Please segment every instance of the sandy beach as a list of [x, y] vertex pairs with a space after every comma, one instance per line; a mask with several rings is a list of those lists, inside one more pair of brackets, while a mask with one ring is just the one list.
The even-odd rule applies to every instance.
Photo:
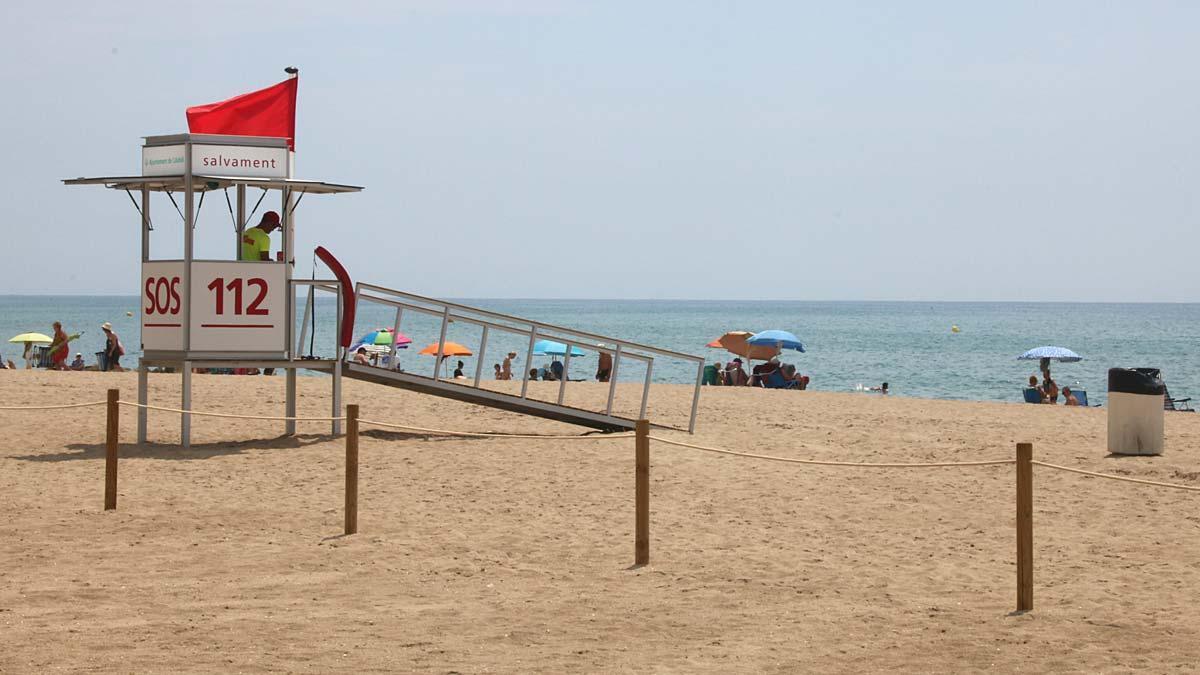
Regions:
[[[122, 408], [119, 509], [103, 512], [104, 408], [0, 414], [0, 672], [821, 672], [1066, 672], [1192, 672], [1200, 662], [1200, 494], [1090, 478], [1035, 467], [1035, 610], [1015, 615], [1013, 466], [888, 470], [805, 466], [707, 454], [657, 443], [651, 446], [651, 565], [633, 568], [633, 441], [435, 438], [363, 427], [359, 535], [342, 537], [343, 439], [329, 436], [329, 423], [301, 423], [298, 437], [282, 437], [283, 422], [195, 418], [191, 450], [177, 448], [178, 416], [151, 412], [149, 445], [136, 446], [134, 410]], [[853, 394], [708, 388], [701, 398], [698, 433], [660, 432], [664, 436], [735, 450], [791, 457], [872, 462], [964, 461], [1012, 458], [1017, 441], [1034, 442], [1036, 460], [1200, 487], [1200, 414], [1168, 413], [1163, 457], [1106, 457], [1106, 410], [893, 398]], [[369, 418], [444, 429], [541, 434], [586, 433], [574, 427], [350, 381], [343, 395]], [[0, 376], [0, 406], [101, 400], [110, 386], [135, 400], [135, 374], [4, 371]], [[196, 410], [282, 415], [283, 378], [195, 376]], [[652, 398], [651, 419], [686, 425], [690, 388], [667, 384]], [[300, 415], [329, 415], [327, 378], [300, 378]], [[152, 375], [155, 404], [178, 405], [179, 376]], [[578, 402], [601, 400], [605, 387], [588, 383], [570, 389]], [[633, 391], [621, 392], [625, 409], [637, 402]]]

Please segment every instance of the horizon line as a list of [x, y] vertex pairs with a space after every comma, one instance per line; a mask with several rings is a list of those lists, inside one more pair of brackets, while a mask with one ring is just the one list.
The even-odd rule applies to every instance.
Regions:
[[[1166, 300], [1135, 301], [1127, 300], [955, 300], [933, 299], [856, 299], [746, 298], [680, 298], [676, 297], [658, 298], [544, 297], [509, 296], [488, 297], [457, 296], [445, 296], [439, 299], [454, 301], [473, 300], [496, 301], [568, 301], [591, 302], [716, 302], [759, 303], [795, 302], [802, 303], [906, 303], [910, 304], [927, 303], [962, 304], [1038, 304], [1187, 305], [1200, 304], [1200, 301]], [[43, 292], [28, 293], [0, 293], [0, 297], [25, 298], [52, 297], [85, 298], [141, 298], [137, 293], [112, 293], [70, 294]]]

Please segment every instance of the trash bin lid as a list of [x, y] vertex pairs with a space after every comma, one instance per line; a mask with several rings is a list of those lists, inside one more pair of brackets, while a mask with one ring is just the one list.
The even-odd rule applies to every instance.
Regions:
[[1165, 392], [1165, 385], [1160, 375], [1160, 370], [1156, 368], [1111, 368], [1108, 372], [1108, 392], [1114, 392], [1163, 396]]

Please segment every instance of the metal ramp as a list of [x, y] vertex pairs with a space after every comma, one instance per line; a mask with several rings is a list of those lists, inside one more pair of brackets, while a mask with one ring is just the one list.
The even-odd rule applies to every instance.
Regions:
[[452, 380], [444, 380], [372, 366], [352, 363], [345, 363], [342, 372], [343, 377], [380, 384], [469, 403], [552, 420], [605, 431], [625, 431], [634, 429], [635, 421], [578, 408], [544, 402], [462, 384]]
[[[621, 431], [633, 429], [637, 420], [614, 414], [614, 401], [622, 365], [638, 361], [645, 367], [638, 418], [646, 418], [655, 359], [668, 359], [674, 363], [682, 362], [689, 377], [691, 368], [695, 367], [695, 383], [686, 427], [655, 424], [661, 428], [672, 428], [692, 432], [695, 426], [704, 362], [701, 357], [507, 315], [492, 311], [426, 297], [361, 282], [355, 285], [354, 304], [360, 317], [366, 304], [382, 305], [395, 309], [393, 334], [401, 334], [405, 317], [425, 316], [440, 322], [436, 365], [443, 362], [448, 333], [453, 323], [460, 334], [466, 325], [478, 333], [478, 341], [470, 346], [477, 364], [472, 378], [452, 379], [444, 377], [435, 364], [429, 375], [385, 367], [346, 362], [341, 367], [342, 376], [431, 395], [606, 431]], [[572, 355], [579, 361], [578, 350], [608, 354], [613, 362], [606, 392], [591, 390], [593, 397], [604, 392], [605, 403], [593, 410], [564, 404], [568, 386], [604, 386], [597, 383], [583, 383], [581, 378], [571, 381]], [[519, 336], [523, 357], [519, 381], [515, 376], [510, 387], [520, 384], [519, 394], [481, 386], [489, 343], [507, 340], [512, 345], [514, 336]], [[535, 344], [541, 340], [548, 340], [563, 346], [561, 375], [553, 401], [530, 397], [529, 366], [535, 354]], [[385, 363], [396, 364], [397, 347], [393, 343]]]

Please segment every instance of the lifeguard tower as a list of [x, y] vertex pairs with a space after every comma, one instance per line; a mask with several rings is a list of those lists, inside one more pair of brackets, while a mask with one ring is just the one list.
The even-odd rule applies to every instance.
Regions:
[[[362, 187], [292, 177], [293, 157], [284, 138], [186, 134], [145, 137], [140, 175], [67, 179], [65, 185], [102, 185], [129, 193], [141, 217], [141, 340], [143, 355], [138, 364], [138, 403], [148, 403], [148, 372], [151, 367], [175, 368], [182, 376], [182, 411], [191, 410], [191, 378], [193, 369], [251, 368], [284, 370], [286, 379], [285, 417], [295, 417], [297, 368], [332, 373], [332, 417], [338, 417], [341, 406], [341, 368], [344, 346], [339, 342], [332, 359], [299, 359], [300, 349], [295, 340], [297, 289], [304, 285], [338, 294], [339, 326], [341, 322], [343, 285], [339, 280], [295, 280], [295, 210], [305, 196], [359, 192]], [[227, 260], [196, 259], [193, 253], [198, 206], [210, 192], [223, 193], [235, 221]], [[283, 249], [268, 261], [239, 260], [243, 234], [248, 225], [247, 202], [250, 190], [257, 198], [254, 211], [269, 197], [268, 206], [278, 205]], [[183, 218], [183, 259], [150, 259], [152, 228], [150, 193], [165, 193]], [[138, 443], [147, 441], [147, 410], [138, 408]], [[181, 414], [181, 444], [190, 446], [190, 414]], [[295, 420], [286, 421], [286, 432], [295, 433]], [[340, 422], [333, 421], [333, 434], [340, 434]]]
[[[285, 138], [195, 134], [145, 137], [140, 175], [67, 179], [66, 185], [101, 185], [128, 193], [141, 218], [141, 342], [143, 355], [138, 364], [138, 404], [149, 404], [149, 368], [173, 368], [181, 375], [181, 445], [190, 446], [192, 369], [281, 369], [286, 376], [285, 418], [295, 418], [298, 369], [321, 371], [332, 375], [331, 417], [340, 417], [342, 376], [416, 392], [607, 431], [634, 429], [637, 419], [645, 419], [656, 357], [684, 363], [684, 377], [696, 376], [687, 425], [674, 427], [691, 432], [695, 426], [704, 362], [700, 357], [363, 283], [355, 285], [337, 260], [320, 246], [316, 252], [336, 279], [295, 279], [295, 210], [305, 196], [359, 192], [363, 187], [292, 177], [293, 157]], [[403, 319], [424, 316], [440, 320], [439, 348], [430, 374], [346, 361], [357, 306], [394, 310], [393, 334], [400, 334]], [[482, 370], [490, 338], [520, 339], [526, 365], [532, 360], [539, 340], [553, 340], [565, 346], [560, 381], [550, 399], [537, 399], [530, 395], [528, 368], [522, 368], [519, 393], [485, 386]], [[216, 191], [227, 204], [234, 223], [228, 259], [197, 259], [194, 254], [196, 218], [206, 196]], [[581, 348], [606, 355], [612, 361], [603, 402], [590, 408], [570, 406], [565, 400], [567, 384], [588, 378], [571, 378], [571, 358]], [[273, 260], [239, 260], [243, 234], [266, 197], [273, 196], [269, 204], [278, 204], [283, 248]], [[151, 259], [151, 193], [165, 193], [182, 219], [183, 259]], [[475, 327], [481, 331], [474, 379], [447, 380], [438, 370], [450, 324]], [[330, 358], [301, 357], [317, 290], [337, 296], [337, 340]], [[614, 406], [619, 372], [631, 361], [645, 369], [639, 406], [622, 414]], [[138, 407], [138, 443], [147, 441], [147, 408]], [[296, 297], [306, 287], [307, 304], [298, 337]], [[286, 419], [286, 434], [295, 434], [295, 419]], [[388, 363], [396, 364], [396, 347], [393, 343]], [[332, 434], [341, 434], [341, 423], [332, 421]], [[248, 215], [248, 198], [257, 197]]]

